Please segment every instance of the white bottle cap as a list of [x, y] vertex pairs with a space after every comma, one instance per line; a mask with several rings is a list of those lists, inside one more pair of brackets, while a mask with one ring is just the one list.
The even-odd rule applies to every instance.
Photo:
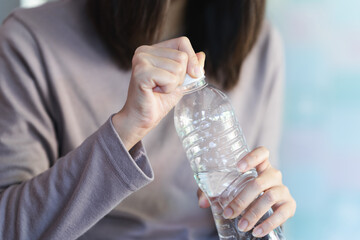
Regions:
[[186, 86], [195, 82], [202, 80], [205, 76], [204, 73], [201, 77], [197, 78], [192, 78], [190, 75], [186, 74], [182, 86]]

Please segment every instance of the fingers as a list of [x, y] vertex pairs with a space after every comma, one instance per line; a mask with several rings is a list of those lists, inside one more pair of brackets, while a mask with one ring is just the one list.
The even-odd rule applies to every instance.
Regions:
[[207, 198], [203, 192], [202, 192], [200, 188], [199, 188], [197, 192], [198, 199], [198, 203], [201, 208], [206, 208], [210, 207], [210, 204]]
[[180, 51], [176, 49], [162, 47], [158, 47], [155, 43], [155, 45], [149, 46], [145, 45], [140, 47], [136, 49], [135, 54], [140, 53], [146, 53], [153, 56], [157, 56], [158, 57], [171, 59], [186, 66], [188, 61], [188, 57], [187, 53]]
[[[135, 52], [132, 63], [133, 67], [133, 72], [135, 76], [141, 76], [141, 78], [135, 78], [145, 80], [143, 86], [144, 89], [148, 89], [152, 88], [155, 92], [159, 92], [168, 93], [172, 91], [184, 81], [185, 74], [188, 69], [189, 63], [191, 66], [188, 53], [192, 54], [196, 59], [196, 64], [204, 66], [205, 58], [205, 54], [201, 52], [195, 54], [188, 39], [186, 40], [176, 39], [149, 46], [144, 45], [138, 48]], [[167, 79], [171, 80], [175, 80], [175, 82], [166, 81], [162, 78], [156, 78], [150, 74], [152, 72], [149, 66], [167, 71], [173, 74], [174, 76]], [[168, 47], [177, 47], [180, 49], [184, 49], [188, 52], [170, 48]], [[148, 74], [142, 74], [142, 72], [146, 72]], [[191, 51], [187, 48], [191, 47]], [[154, 84], [159, 83], [155, 87]]]
[[[277, 227], [285, 222], [286, 220], [294, 215], [296, 207], [296, 202], [292, 197], [287, 187], [282, 184], [282, 175], [280, 171], [270, 166], [263, 171], [258, 177], [247, 184], [247, 185], [224, 210], [224, 217], [233, 218], [241, 215], [238, 225], [239, 230], [245, 232], [251, 230], [268, 211], [272, 208], [276, 211], [270, 217], [256, 227], [253, 231], [253, 235], [256, 237], [260, 237], [264, 236]], [[230, 214], [227, 217], [226, 214]]]
[[173, 39], [159, 43], [154, 46], [156, 46], [174, 49], [184, 52], [188, 55], [187, 72], [189, 74], [194, 78], [199, 77], [203, 74], [203, 70], [204, 66], [202, 61], [202, 63], [199, 62], [198, 57], [193, 48], [188, 38], [186, 37], [182, 37], [174, 39]]
[[[284, 191], [284, 186], [278, 186], [268, 190], [252, 204], [251, 205], [246, 211], [241, 218], [239, 222], [239, 229], [242, 231], [247, 231], [251, 230], [260, 219], [273, 205], [279, 202], [281, 202], [287, 199], [288, 197], [285, 190]], [[285, 218], [284, 221], [286, 220]]]
[[279, 207], [276, 210], [271, 216], [262, 223], [257, 226], [253, 231], [253, 235], [256, 237], [262, 237], [269, 233], [274, 229], [278, 227], [283, 224], [286, 220], [290, 218], [295, 215], [294, 214], [296, 209], [296, 204], [294, 200], [292, 198], [292, 201], [289, 201], [283, 204]]
[[[148, 69], [144, 68], [138, 72], [134, 73], [137, 70], [133, 70], [133, 75], [137, 74], [136, 75], [136, 77], [140, 79], [138, 84], [140, 89], [144, 90], [145, 91], [150, 90], [155, 92], [168, 94], [171, 93], [175, 93], [177, 89], [178, 86], [182, 83], [183, 79], [177, 75], [173, 74], [170, 72], [160, 68], [153, 67]], [[138, 67], [141, 68], [141, 66]]]
[[[224, 210], [224, 217], [229, 219], [234, 218], [240, 215], [244, 210], [248, 208], [251, 203], [263, 192], [267, 190], [272, 187], [281, 185], [281, 172], [273, 168], [269, 168], [269, 169], [260, 174], [259, 176], [247, 184], [245, 188], [236, 196]], [[272, 206], [266, 208], [267, 210]], [[260, 219], [261, 215], [258, 219]]]
[[[167, 51], [167, 49], [158, 49], [155, 51], [153, 47], [144, 46], [139, 48], [133, 58], [133, 74], [134, 78], [138, 80], [140, 88], [144, 90], [153, 90], [156, 92], [169, 93], [175, 90], [178, 85], [182, 84], [185, 75], [186, 67], [186, 54], [172, 51]], [[157, 53], [158, 56], [152, 55], [153, 51]], [[161, 55], [166, 56], [161, 58]]]
[[270, 166], [269, 157], [269, 151], [267, 148], [263, 147], [258, 147], [249, 153], [237, 163], [238, 168], [241, 172], [245, 172], [253, 168], [256, 168], [257, 172], [260, 173], [262, 172]]
[[[197, 72], [203, 67], [205, 57], [203, 53], [195, 54], [189, 40], [185, 37], [171, 40], [151, 46], [142, 46], [136, 49], [135, 53], [132, 60], [132, 73], [128, 91], [128, 95], [124, 106], [116, 116], [112, 118], [119, 136], [126, 141], [125, 145], [128, 150], [154, 127], [158, 124], [161, 119], [170, 111], [181, 98], [183, 96], [181, 89], [177, 87], [183, 82], [186, 72], [193, 76], [197, 76]], [[123, 127], [126, 121], [133, 131], [129, 131], [129, 127]]]
[[[268, 234], [274, 229], [283, 224], [286, 220], [294, 215], [296, 208], [296, 202], [292, 197], [287, 187], [282, 184], [282, 175], [280, 171], [272, 167], [269, 162], [269, 151], [263, 147], [259, 147], [251, 152], [240, 161], [238, 166], [241, 170], [241, 163], [245, 163], [247, 165], [241, 171], [247, 171], [252, 168], [257, 168], [259, 173], [258, 177], [251, 181], [246, 186], [225, 208], [223, 212], [223, 216], [230, 219], [241, 215], [238, 225], [239, 230], [244, 232], [249, 231], [254, 228], [252, 233], [256, 237], [262, 237]], [[199, 206], [204, 207], [210, 206], [203, 192], [199, 189], [198, 192]], [[274, 213], [259, 225], [253, 228], [260, 220], [272, 207], [274, 209]]]

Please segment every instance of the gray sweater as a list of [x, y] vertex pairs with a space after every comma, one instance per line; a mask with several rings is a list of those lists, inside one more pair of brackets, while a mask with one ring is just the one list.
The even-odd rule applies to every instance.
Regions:
[[[85, 13], [85, 0], [64, 0], [50, 3], [35, 9], [18, 9], [8, 17], [0, 29], [0, 239], [216, 239], [217, 235], [210, 210], [198, 208], [196, 194], [197, 186], [175, 130], [171, 112], [143, 141], [147, 154], [140, 142], [127, 153], [110, 120], [111, 114], [120, 110], [125, 102], [131, 72], [119, 69]], [[263, 144], [271, 150], [271, 161], [275, 164], [280, 133], [282, 104], [283, 64], [282, 46], [279, 36], [266, 22], [258, 41], [243, 65], [239, 83], [229, 94], [250, 148]]]

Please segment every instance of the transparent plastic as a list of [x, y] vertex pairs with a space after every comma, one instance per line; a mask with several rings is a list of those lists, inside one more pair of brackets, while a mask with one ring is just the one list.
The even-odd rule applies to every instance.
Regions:
[[[252, 231], [246, 232], [241, 232], [238, 228], [238, 222], [241, 216], [231, 220], [223, 218], [223, 209], [234, 199], [247, 183], [257, 177], [255, 168], [244, 173], [239, 172], [236, 165], [239, 160], [247, 154], [249, 150], [243, 134], [227, 96], [219, 90], [207, 84], [204, 77], [198, 81], [182, 87], [185, 95], [175, 107], [174, 119], [176, 130], [180, 138], [194, 174], [195, 179], [201, 189], [206, 195], [210, 202], [213, 215], [219, 236], [221, 240], [245, 240], [256, 239], [285, 240], [279, 227], [264, 237], [258, 238], [252, 236]], [[257, 224], [261, 223], [273, 213], [270, 209], [261, 219]]]

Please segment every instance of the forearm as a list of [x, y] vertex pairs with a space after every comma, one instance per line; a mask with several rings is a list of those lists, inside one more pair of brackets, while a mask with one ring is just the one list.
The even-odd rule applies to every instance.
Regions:
[[91, 136], [79, 147], [62, 158], [57, 160], [55, 165], [41, 174], [29, 180], [18, 185], [13, 185], [4, 190], [0, 195], [0, 239], [76, 239], [116, 206], [122, 199], [152, 180], [152, 171], [141, 148], [131, 157], [119, 139], [109, 120], [96, 133]]

